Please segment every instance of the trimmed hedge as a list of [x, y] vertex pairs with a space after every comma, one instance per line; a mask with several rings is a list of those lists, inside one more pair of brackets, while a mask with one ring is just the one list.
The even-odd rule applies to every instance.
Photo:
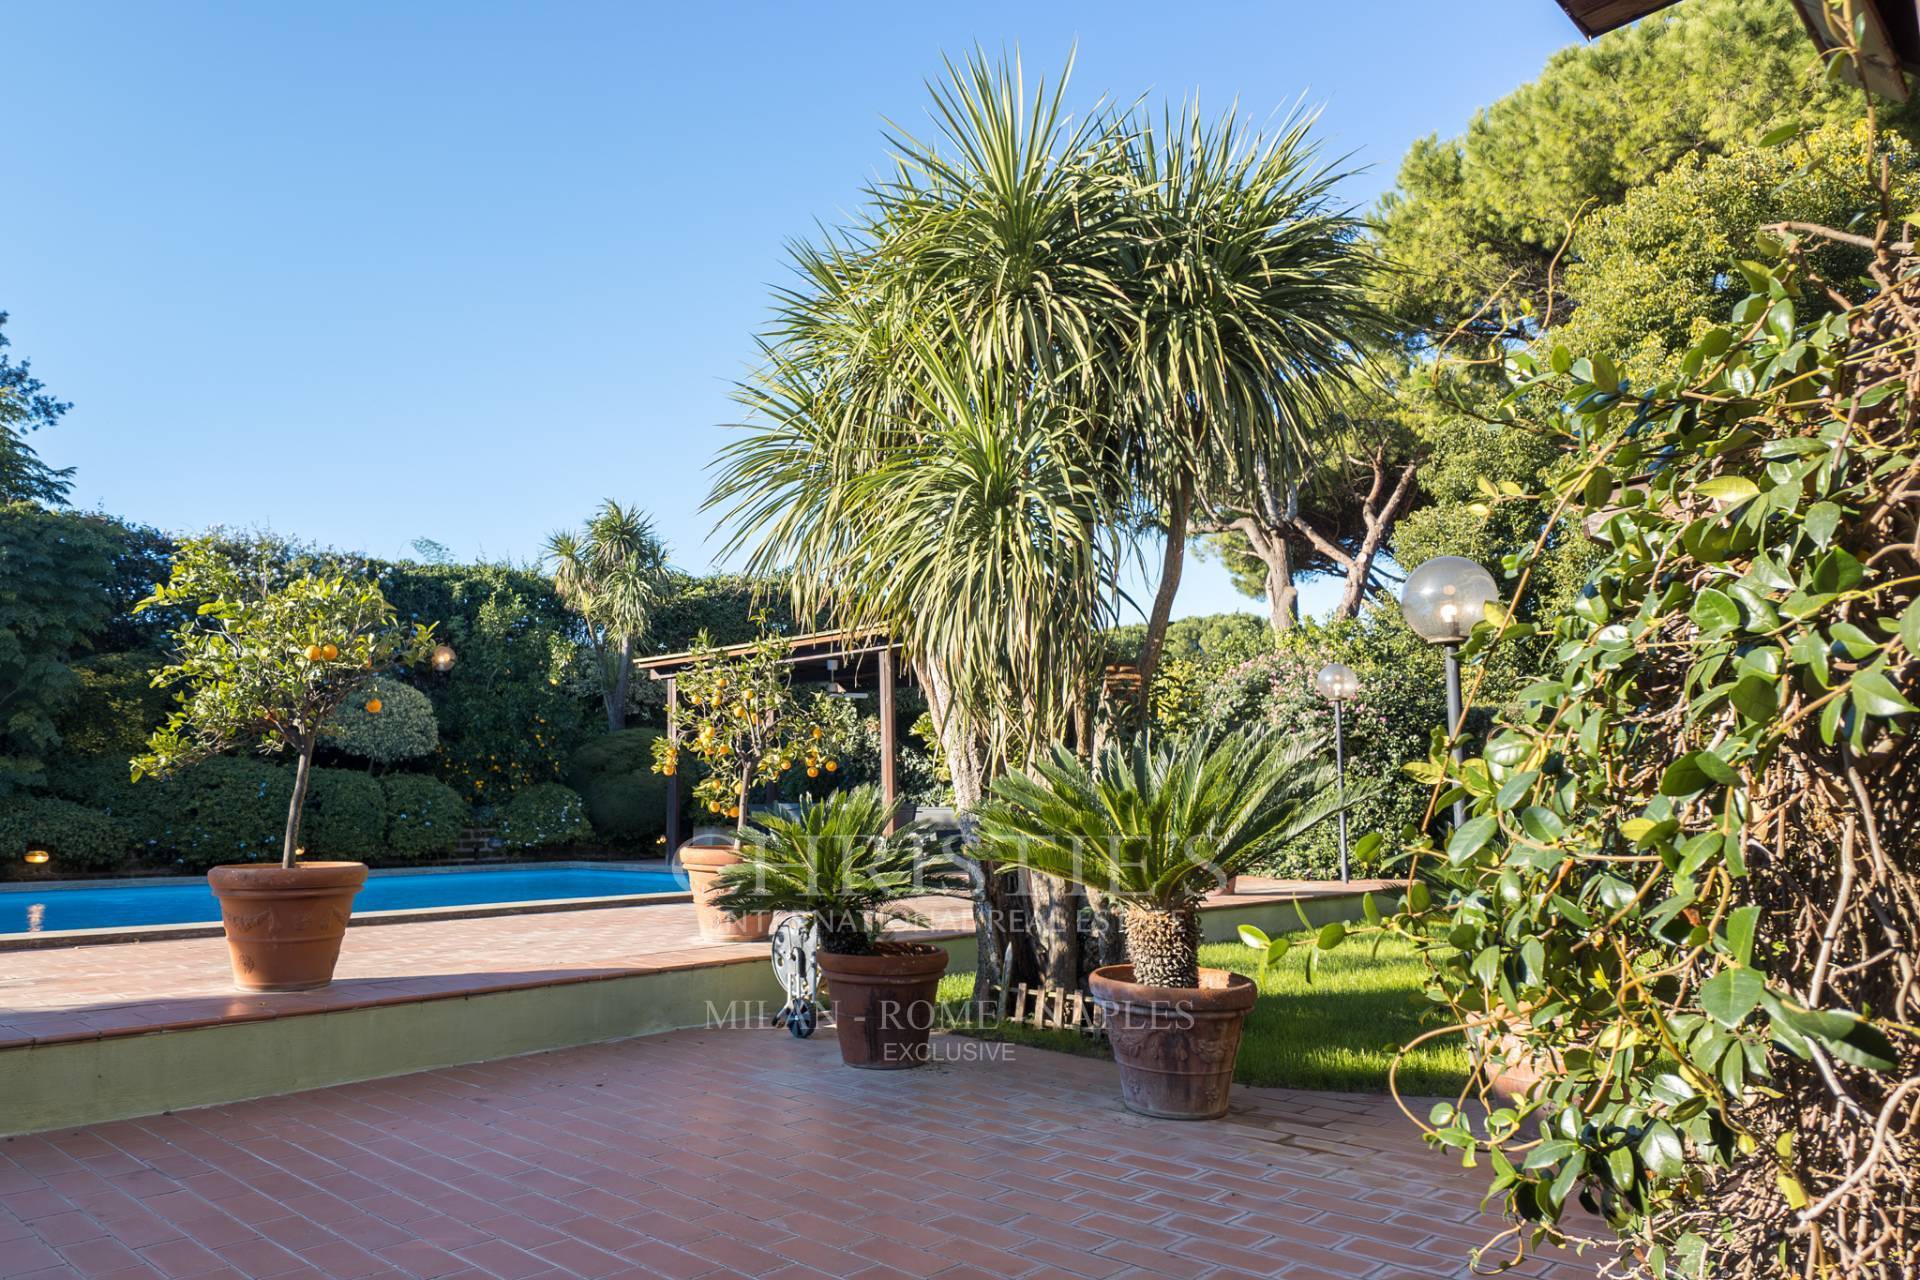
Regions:
[[53, 796], [16, 794], [0, 801], [0, 859], [10, 868], [20, 865], [29, 849], [45, 849], [50, 855], [49, 868], [59, 872], [107, 871], [125, 862], [132, 845], [126, 827], [105, 814], [76, 803]]
[[470, 821], [470, 809], [463, 797], [450, 786], [428, 775], [398, 774], [382, 780], [386, 826], [384, 858], [402, 862], [414, 862], [450, 856], [456, 849], [462, 828]]
[[[438, 726], [430, 697], [411, 686], [385, 675], [373, 677], [363, 696], [357, 696], [338, 709], [322, 730], [322, 745], [346, 755], [384, 765], [433, 754], [439, 744]], [[366, 711], [366, 704], [376, 698], [382, 704], [378, 714]]]
[[[312, 772], [307, 807], [302, 826], [302, 844], [309, 855], [373, 862], [381, 860], [387, 825], [386, 799], [379, 781], [361, 770], [317, 768]], [[285, 807], [278, 813], [281, 824], [285, 822]]]
[[586, 805], [580, 794], [560, 784], [535, 784], [518, 791], [498, 814], [498, 833], [505, 847], [511, 850], [532, 850], [563, 846], [592, 839], [594, 830], [587, 816]]
[[[109, 758], [53, 770], [49, 779], [61, 800], [112, 823], [119, 834], [119, 852], [150, 866], [196, 871], [225, 862], [277, 859], [292, 785], [292, 769], [255, 755], [211, 758], [170, 778], [129, 782], [125, 763]], [[470, 818], [467, 804], [451, 787], [427, 775], [401, 774], [378, 780], [357, 769], [315, 768], [303, 828], [303, 845], [309, 854], [384, 864], [450, 856]]]
[[601, 841], [627, 848], [647, 848], [665, 832], [668, 780], [653, 771], [653, 744], [662, 734], [657, 730], [641, 728], [601, 735], [575, 752], [567, 767], [567, 780], [582, 796], [593, 832]]

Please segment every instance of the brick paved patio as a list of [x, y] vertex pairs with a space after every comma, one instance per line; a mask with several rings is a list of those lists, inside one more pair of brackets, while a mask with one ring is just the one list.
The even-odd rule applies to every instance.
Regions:
[[[674, 1033], [0, 1143], [0, 1276], [174, 1278], [367, 1277], [856, 1277], [1284, 1277], [1288, 1280], [1388, 1280], [1469, 1275], [1463, 1253], [1492, 1229], [1476, 1212], [1478, 1178], [1420, 1147], [1410, 1127], [1379, 1097], [1244, 1089], [1229, 1120], [1197, 1125], [1145, 1120], [1118, 1107], [1111, 1064], [1016, 1047], [1012, 1061], [950, 1060], [914, 1073], [866, 1073], [841, 1068], [830, 1037], [801, 1042], [773, 1030]], [[1591, 1264], [1531, 1262], [1523, 1275], [1591, 1278]], [[941, 1037], [946, 1054], [979, 1053], [979, 1043]]]
[[[671, 969], [767, 960], [765, 943], [722, 945], [700, 941], [690, 903], [654, 905], [355, 927], [349, 930], [334, 985], [320, 991], [266, 995], [238, 993], [232, 988], [225, 939], [212, 937], [0, 952], [0, 1049], [274, 1018], [606, 979]], [[1352, 885], [1248, 879], [1240, 895], [1214, 895], [1214, 904], [1229, 905], [1298, 896], [1334, 896], [1367, 888], [1391, 888], [1377, 881]], [[930, 898], [911, 903], [931, 920], [933, 934], [971, 934], [970, 907], [962, 899]]]

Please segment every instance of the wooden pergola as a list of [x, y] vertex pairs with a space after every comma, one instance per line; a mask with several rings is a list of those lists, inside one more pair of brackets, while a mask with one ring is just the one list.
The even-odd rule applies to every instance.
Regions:
[[[820, 631], [786, 638], [784, 662], [792, 668], [794, 678], [828, 680], [856, 689], [868, 680], [877, 692], [877, 711], [880, 727], [880, 787], [889, 812], [897, 812], [895, 698], [901, 646], [882, 630]], [[677, 737], [679, 708], [677, 676], [699, 660], [689, 651], [638, 659], [634, 666], [665, 685], [668, 736]], [[667, 777], [666, 838], [669, 858], [680, 846], [680, 777], [677, 772]], [[722, 658], [742, 656], [755, 648], [752, 642], [708, 651]]]
[[[1874, 92], [1904, 103], [1910, 95], [1906, 72], [1920, 71], [1920, 0], [1855, 0], [1854, 13], [1864, 21], [1858, 81]], [[1557, 0], [1562, 9], [1585, 36], [1593, 38], [1680, 2], [1676, 0]], [[1846, 43], [1826, 0], [1791, 0], [1811, 38], [1822, 51], [1830, 51]]]

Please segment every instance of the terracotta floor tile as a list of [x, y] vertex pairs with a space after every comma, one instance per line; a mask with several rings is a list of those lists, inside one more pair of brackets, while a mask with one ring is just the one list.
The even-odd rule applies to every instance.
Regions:
[[[798, 1042], [779, 1032], [717, 1030], [643, 1038], [0, 1143], [0, 1274], [334, 1280], [663, 1276], [679, 1280], [874, 1276], [1194, 1280], [1233, 1273], [1380, 1280], [1391, 1274], [1468, 1275], [1464, 1252], [1496, 1229], [1473, 1211], [1480, 1182], [1424, 1148], [1382, 1099], [1243, 1089], [1228, 1122], [1174, 1125], [1133, 1116], [1116, 1105], [1112, 1064], [1030, 1050], [1012, 1063], [969, 1061], [882, 1075], [845, 1070], [825, 1036]], [[1555, 1280], [1592, 1280], [1594, 1266], [1549, 1258], [1540, 1274]], [[1303, 1131], [1321, 1139], [1310, 1148], [1290, 1140]]]

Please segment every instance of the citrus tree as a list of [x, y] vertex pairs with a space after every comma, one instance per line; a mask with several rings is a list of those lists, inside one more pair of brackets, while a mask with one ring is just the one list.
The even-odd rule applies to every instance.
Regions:
[[180, 706], [150, 738], [147, 752], [132, 759], [132, 778], [170, 773], [243, 743], [267, 753], [294, 753], [295, 779], [284, 831], [282, 866], [295, 866], [313, 759], [322, 731], [337, 710], [356, 696], [366, 697], [362, 709], [377, 715], [380, 702], [363, 694], [379, 670], [424, 659], [433, 647], [433, 625], [404, 626], [374, 581], [350, 572], [309, 568], [295, 574], [262, 554], [243, 564], [216, 538], [196, 538], [180, 545], [169, 578], [136, 606], [137, 611], [175, 607], [185, 616], [174, 634], [175, 660], [154, 675], [155, 686], [177, 688]]
[[712, 814], [732, 819], [743, 830], [752, 786], [783, 783], [799, 771], [815, 782], [831, 779], [839, 769], [839, 755], [845, 746], [831, 719], [817, 715], [791, 688], [784, 638], [765, 633], [744, 652], [730, 656], [717, 649], [703, 632], [693, 651], [693, 664], [676, 676], [680, 706], [674, 733], [654, 741], [655, 771], [671, 777], [680, 769], [683, 754], [691, 756], [703, 770], [693, 789], [694, 799]]

